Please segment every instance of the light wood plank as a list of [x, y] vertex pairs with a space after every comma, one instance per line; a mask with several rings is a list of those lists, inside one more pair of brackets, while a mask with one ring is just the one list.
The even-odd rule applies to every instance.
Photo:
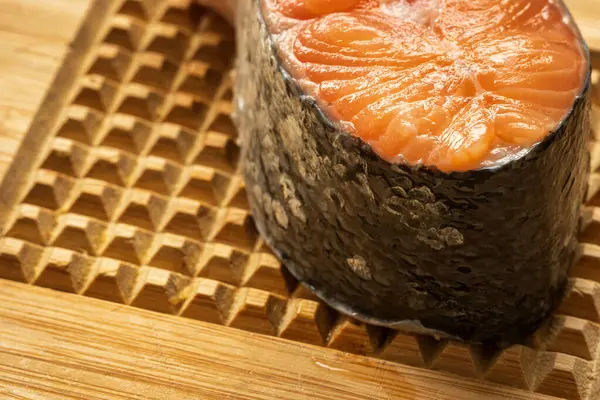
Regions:
[[325, 399], [347, 400], [368, 398], [420, 400], [431, 399], [541, 400], [552, 398], [494, 386], [439, 373], [343, 353], [333, 350], [246, 333], [238, 330], [149, 312], [115, 304], [0, 280], [0, 388], [0, 393], [28, 398], [77, 399], [245, 399], [276, 399], [280, 400]]
[[93, 0], [0, 0], [0, 179], [2, 178], [32, 120], [51, 85], [65, 57], [87, 10]]

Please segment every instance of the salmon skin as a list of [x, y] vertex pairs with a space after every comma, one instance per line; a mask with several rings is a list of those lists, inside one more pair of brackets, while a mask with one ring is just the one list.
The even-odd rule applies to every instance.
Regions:
[[[492, 343], [502, 346], [523, 342], [559, 304], [576, 252], [580, 210], [586, 189], [589, 165], [590, 111], [590, 70], [588, 50], [576, 27], [570, 25], [581, 53], [581, 75], [575, 92], [562, 81], [533, 104], [561, 111], [554, 127], [521, 147], [508, 147], [511, 156], [493, 164], [454, 168], [387, 158], [321, 96], [322, 92], [313, 90], [315, 79], [298, 70], [286, 51], [284, 26], [295, 28], [299, 17], [279, 25], [270, 22], [273, 0], [255, 0], [238, 3], [236, 22], [238, 39], [235, 120], [240, 132], [243, 168], [251, 208], [259, 231], [291, 273], [333, 308], [367, 323], [478, 343]], [[538, 118], [524, 100], [514, 114], [525, 124]], [[556, 103], [537, 104], [544, 101], [551, 102], [570, 89], [572, 98], [564, 109]], [[473, 113], [490, 109], [491, 103], [474, 105]], [[315, 2], [288, 0], [292, 6]], [[566, 8], [560, 8], [565, 21], [570, 17]], [[517, 97], [529, 91], [517, 91]]]

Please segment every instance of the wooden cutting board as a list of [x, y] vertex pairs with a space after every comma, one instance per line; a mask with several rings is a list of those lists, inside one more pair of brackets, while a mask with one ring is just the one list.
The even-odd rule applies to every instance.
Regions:
[[[0, 0], [0, 171], [5, 177], [0, 189], [0, 399], [306, 399], [543, 399], [547, 398], [600, 399], [600, 217], [599, 174], [591, 175], [589, 203], [582, 235], [582, 259], [573, 270], [569, 291], [558, 314], [527, 342], [503, 351], [408, 335], [360, 324], [329, 309], [289, 276], [255, 233], [246, 203], [243, 183], [237, 172], [236, 133], [229, 118], [232, 100], [230, 70], [234, 47], [232, 30], [218, 17], [183, 0]], [[600, 8], [585, 0], [568, 1], [592, 49], [600, 49]], [[599, 152], [594, 148], [593, 171], [600, 162]]]

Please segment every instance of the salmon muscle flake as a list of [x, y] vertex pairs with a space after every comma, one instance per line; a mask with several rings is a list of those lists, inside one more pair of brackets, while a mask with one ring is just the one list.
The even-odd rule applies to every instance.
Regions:
[[584, 84], [586, 60], [577, 34], [560, 7], [551, 0], [261, 0], [263, 13], [270, 30], [280, 38], [277, 42], [283, 64], [308, 94], [314, 96], [331, 118], [340, 122], [353, 134], [363, 139], [386, 161], [434, 166], [445, 172], [470, 170], [500, 165], [529, 149], [555, 130], [571, 109]]

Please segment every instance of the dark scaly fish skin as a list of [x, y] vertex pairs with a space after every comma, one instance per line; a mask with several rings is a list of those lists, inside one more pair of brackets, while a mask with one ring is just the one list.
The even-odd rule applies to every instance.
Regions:
[[283, 68], [275, 54], [275, 46], [261, 16], [258, 2], [241, 2], [237, 14], [238, 45], [236, 122], [241, 133], [243, 166], [251, 208], [259, 230], [293, 275], [313, 288], [316, 294], [336, 309], [369, 323], [475, 342], [493, 342], [501, 346], [523, 342], [558, 305], [576, 253], [580, 208], [586, 190], [589, 165], [588, 143], [590, 135], [589, 115], [590, 105], [589, 80], [564, 123], [521, 158], [499, 167], [447, 174], [432, 168], [393, 165], [379, 158], [365, 142], [337, 128], [321, 113], [314, 100], [304, 95]]

